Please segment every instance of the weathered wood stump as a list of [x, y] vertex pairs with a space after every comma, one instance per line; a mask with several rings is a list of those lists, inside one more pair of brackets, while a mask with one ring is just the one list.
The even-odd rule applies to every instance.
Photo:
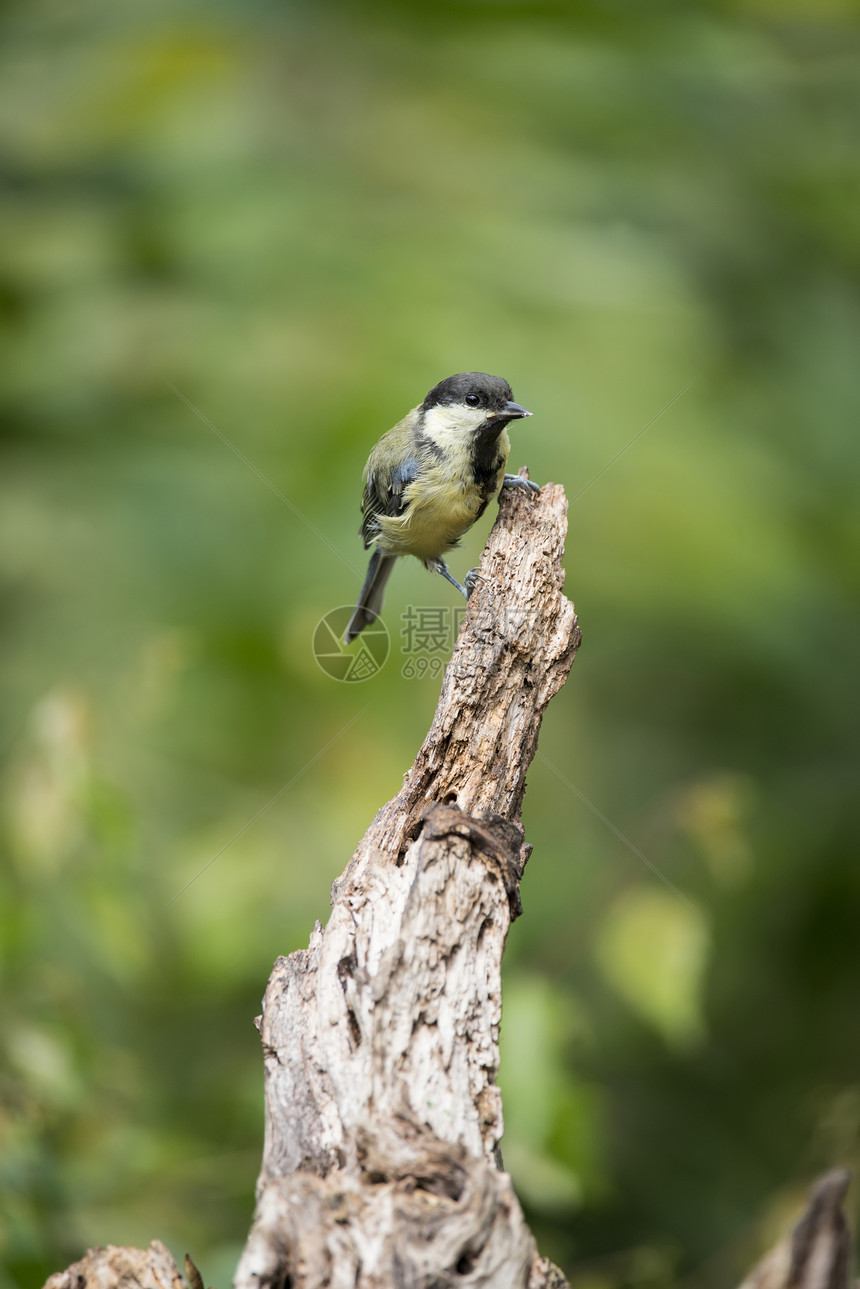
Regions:
[[562, 595], [566, 502], [563, 490], [550, 484], [538, 498], [506, 493], [482, 560], [480, 586], [471, 599], [444, 682], [432, 727], [398, 795], [379, 812], [333, 890], [333, 910], [325, 931], [316, 926], [308, 950], [278, 961], [269, 982], [260, 1023], [266, 1062], [266, 1139], [255, 1223], [236, 1278], [237, 1289], [289, 1283], [295, 1287], [504, 1286], [563, 1284], [564, 1278], [538, 1256], [508, 1176], [501, 1169], [502, 1105], [497, 1085], [502, 953], [510, 922], [520, 912], [519, 884], [529, 851], [523, 840], [520, 811], [544, 709], [566, 679], [580, 637], [573, 605]]

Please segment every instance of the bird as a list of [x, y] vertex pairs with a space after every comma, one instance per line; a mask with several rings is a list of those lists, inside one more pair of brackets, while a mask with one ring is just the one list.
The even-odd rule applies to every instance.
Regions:
[[349, 644], [380, 614], [386, 585], [397, 558], [413, 554], [429, 570], [443, 576], [468, 599], [477, 581], [477, 570], [470, 570], [464, 586], [454, 577], [441, 556], [454, 547], [505, 486], [540, 493], [539, 485], [523, 477], [504, 473], [510, 445], [507, 427], [511, 422], [533, 414], [515, 401], [507, 380], [478, 371], [450, 375], [431, 388], [426, 397], [376, 443], [365, 466], [360, 534], [366, 548], [374, 547], [366, 577], [345, 633], [345, 644]]

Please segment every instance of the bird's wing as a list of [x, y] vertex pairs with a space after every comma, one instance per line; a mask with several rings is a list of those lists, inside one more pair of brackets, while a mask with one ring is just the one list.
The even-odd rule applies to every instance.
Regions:
[[366, 480], [361, 504], [362, 518], [360, 533], [367, 549], [379, 534], [379, 516], [397, 517], [402, 514], [405, 506], [404, 491], [417, 476], [420, 464], [411, 441], [401, 430], [402, 423], [388, 433], [372, 451], [366, 467]]

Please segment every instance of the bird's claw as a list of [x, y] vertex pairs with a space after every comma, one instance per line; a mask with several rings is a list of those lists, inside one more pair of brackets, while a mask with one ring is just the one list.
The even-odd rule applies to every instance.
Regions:
[[505, 474], [503, 481], [503, 488], [513, 489], [520, 488], [525, 490], [534, 494], [539, 494], [541, 490], [540, 486], [532, 480], [519, 475]]
[[477, 567], [468, 571], [464, 579], [464, 583], [467, 593], [467, 598], [471, 597], [480, 582], [484, 580], [481, 575]]

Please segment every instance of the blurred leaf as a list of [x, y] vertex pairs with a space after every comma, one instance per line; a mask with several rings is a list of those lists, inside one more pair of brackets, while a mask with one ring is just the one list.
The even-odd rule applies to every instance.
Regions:
[[600, 930], [597, 946], [597, 960], [607, 980], [640, 1015], [657, 1028], [669, 1042], [683, 1048], [702, 1041], [704, 1034], [704, 1021], [701, 1009], [701, 987], [709, 951], [709, 936], [703, 916], [673, 894], [641, 888], [628, 891], [613, 906]]

